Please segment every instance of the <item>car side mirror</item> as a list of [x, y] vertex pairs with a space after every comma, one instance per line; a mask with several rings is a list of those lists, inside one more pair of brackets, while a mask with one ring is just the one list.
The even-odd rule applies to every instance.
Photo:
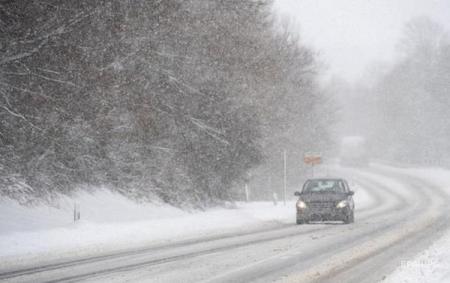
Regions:
[[301, 196], [301, 192], [296, 191], [294, 194], [296, 196]]
[[353, 196], [354, 195], [354, 191], [349, 191], [348, 194], [349, 196]]

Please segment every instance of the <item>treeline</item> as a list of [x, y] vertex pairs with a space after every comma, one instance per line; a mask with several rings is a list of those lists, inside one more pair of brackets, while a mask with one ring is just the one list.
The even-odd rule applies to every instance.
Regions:
[[423, 165], [450, 165], [450, 98], [449, 94], [450, 84], [450, 43], [447, 32], [438, 24], [426, 18], [419, 18], [410, 22], [405, 28], [404, 35], [399, 44], [399, 49], [402, 53], [402, 58], [378, 83], [375, 90], [378, 95], [377, 106], [379, 114], [379, 125], [386, 125], [378, 130], [376, 140], [378, 144], [386, 144], [381, 153], [393, 160]]
[[0, 3], [0, 194], [26, 203], [36, 199], [50, 199], [60, 193], [69, 194], [78, 188], [103, 186], [140, 200], [160, 199], [171, 204], [203, 206], [222, 200], [232, 200], [236, 195], [235, 188], [248, 179], [250, 170], [269, 166], [274, 158], [279, 161], [279, 148], [310, 149], [328, 144], [328, 115], [319, 115], [328, 104], [316, 84], [317, 68], [313, 52], [301, 45], [285, 26], [276, 23], [270, 12], [271, 4], [265, 1], [207, 1], [199, 0], [121, 1], [50, 1], [10, 1]]
[[420, 165], [450, 166], [450, 48], [449, 33], [440, 25], [427, 18], [415, 18], [405, 26], [402, 36], [398, 44], [398, 60], [391, 66], [380, 69], [372, 74], [373, 85], [368, 88], [361, 88], [354, 90], [362, 93], [358, 108], [362, 109], [360, 116], [366, 116], [362, 119], [366, 124], [366, 132], [370, 139], [373, 156], [387, 160]]

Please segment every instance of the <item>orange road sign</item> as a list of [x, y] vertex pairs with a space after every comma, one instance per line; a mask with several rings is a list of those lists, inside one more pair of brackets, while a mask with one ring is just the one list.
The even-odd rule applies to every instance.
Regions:
[[304, 159], [304, 163], [310, 165], [316, 165], [321, 164], [322, 160], [320, 155], [306, 155], [305, 153]]

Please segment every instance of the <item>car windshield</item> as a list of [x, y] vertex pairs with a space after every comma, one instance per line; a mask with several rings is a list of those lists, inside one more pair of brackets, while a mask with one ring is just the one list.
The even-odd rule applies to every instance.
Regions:
[[310, 180], [306, 185], [303, 191], [303, 193], [314, 193], [327, 192], [340, 193], [344, 193], [345, 191], [342, 182], [338, 180]]

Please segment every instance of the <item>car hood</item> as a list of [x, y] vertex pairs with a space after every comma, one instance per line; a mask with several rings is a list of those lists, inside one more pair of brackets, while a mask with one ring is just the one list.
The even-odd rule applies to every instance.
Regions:
[[300, 198], [302, 201], [307, 202], [331, 202], [331, 201], [335, 202], [347, 199], [347, 195], [343, 193], [312, 193], [310, 194], [302, 194]]

